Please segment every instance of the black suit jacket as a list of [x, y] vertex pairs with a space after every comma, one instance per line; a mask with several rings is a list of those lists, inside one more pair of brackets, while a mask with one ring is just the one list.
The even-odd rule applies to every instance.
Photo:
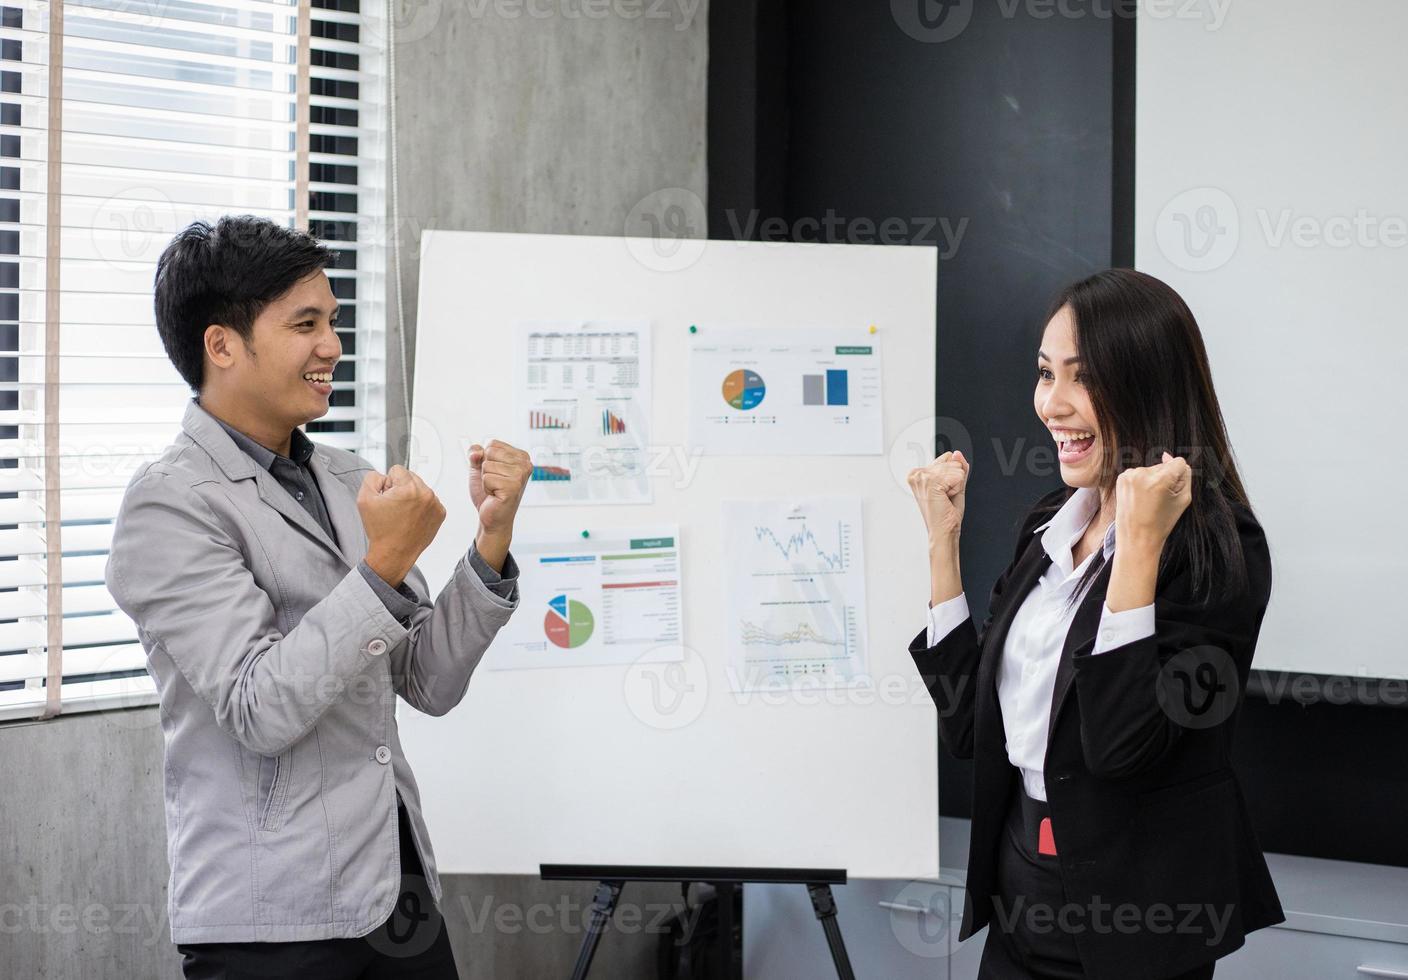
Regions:
[[[1285, 919], [1230, 762], [1232, 738], [1272, 580], [1265, 534], [1249, 509], [1233, 504], [1247, 567], [1248, 588], [1237, 596], [1217, 592], [1208, 604], [1194, 605], [1187, 568], [1170, 566], [1160, 573], [1155, 596], [1156, 634], [1092, 656], [1112, 567], [1108, 562], [1081, 601], [1065, 641], [1055, 682], [1044, 771], [1056, 849], [1069, 904], [1076, 906], [1067, 919], [1089, 976], [1097, 980], [1157, 980], [1221, 957], [1242, 945], [1246, 933]], [[939, 740], [954, 756], [974, 759], [974, 794], [966, 899], [960, 939], [966, 939], [993, 918], [998, 845], [1011, 795], [1016, 791], [996, 688], [996, 671], [1014, 614], [1051, 562], [1034, 530], [1072, 491], [1063, 487], [1041, 498], [1022, 524], [1013, 561], [994, 585], [988, 618], [979, 632], [970, 618], [930, 648], [922, 630], [909, 648], [937, 706]]]

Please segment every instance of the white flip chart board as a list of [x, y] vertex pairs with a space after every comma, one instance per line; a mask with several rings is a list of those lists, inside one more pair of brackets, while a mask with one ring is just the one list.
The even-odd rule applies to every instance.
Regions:
[[[461, 705], [440, 718], [398, 705], [400, 735], [420, 785], [440, 867], [443, 872], [537, 874], [541, 863], [845, 869], [853, 877], [898, 878], [936, 875], [939, 868], [936, 712], [905, 648], [924, 620], [928, 587], [924, 529], [903, 477], [933, 446], [936, 256], [934, 248], [693, 242], [661, 262], [648, 240], [427, 231], [422, 239], [411, 462], [444, 501], [449, 517], [419, 565], [437, 591], [475, 534], [478, 520], [468, 498], [464, 446], [514, 432], [513, 333], [522, 322], [648, 321], [652, 337], [651, 503], [524, 507], [516, 531], [608, 535], [623, 527], [679, 525], [684, 651], [680, 662], [478, 670]], [[721, 499], [851, 495], [862, 499], [870, 684], [862, 689], [734, 694], [725, 671], [724, 605], [730, 557], [721, 549]], [[687, 445], [689, 344], [716, 323], [784, 328], [861, 327], [882, 350], [884, 455], [690, 457]], [[519, 607], [514, 616], [543, 617], [543, 610]]]

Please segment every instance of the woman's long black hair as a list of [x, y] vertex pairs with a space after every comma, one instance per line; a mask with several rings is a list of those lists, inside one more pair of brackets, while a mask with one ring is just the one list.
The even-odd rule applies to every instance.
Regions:
[[[1246, 572], [1233, 504], [1251, 508], [1234, 459], [1214, 387], [1202, 335], [1190, 309], [1176, 291], [1157, 278], [1129, 269], [1111, 269], [1070, 284], [1054, 298], [1042, 327], [1064, 307], [1070, 307], [1075, 323], [1075, 341], [1096, 421], [1101, 428], [1103, 448], [1098, 485], [1102, 494], [1113, 493], [1117, 476], [1126, 469], [1159, 464], [1163, 451], [1186, 458], [1192, 470], [1192, 501], [1175, 526], [1160, 558], [1160, 574], [1171, 564], [1189, 569], [1196, 603], [1203, 604], [1216, 594], [1235, 595], [1246, 587]], [[1106, 563], [1099, 549], [1072, 595], [1072, 602], [1082, 595]]]

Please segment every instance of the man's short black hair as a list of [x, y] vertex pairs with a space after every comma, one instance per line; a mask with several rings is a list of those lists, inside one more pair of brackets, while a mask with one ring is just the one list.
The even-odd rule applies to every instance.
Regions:
[[244, 215], [221, 217], [215, 226], [199, 220], [177, 234], [159, 258], [154, 283], [155, 322], [169, 359], [194, 392], [199, 392], [203, 383], [204, 333], [211, 323], [233, 328], [246, 342], [251, 338], [254, 321], [264, 308], [304, 278], [334, 262], [334, 254], [307, 233], [278, 225], [269, 219]]

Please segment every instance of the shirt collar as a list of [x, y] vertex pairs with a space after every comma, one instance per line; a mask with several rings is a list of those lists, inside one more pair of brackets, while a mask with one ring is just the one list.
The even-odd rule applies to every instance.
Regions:
[[[266, 471], [271, 471], [275, 462], [283, 457], [217, 418], [215, 419], [237, 446]], [[300, 465], [306, 465], [315, 448], [311, 440], [299, 429], [295, 428], [291, 433], [289, 460]]]
[[[1043, 532], [1041, 540], [1043, 548], [1053, 561], [1069, 574], [1073, 565], [1073, 548], [1099, 509], [1099, 492], [1093, 488], [1083, 487], [1077, 489], [1051, 518], [1034, 529], [1033, 533]], [[1115, 522], [1111, 521], [1102, 543], [1103, 557], [1108, 559], [1115, 549]]]

